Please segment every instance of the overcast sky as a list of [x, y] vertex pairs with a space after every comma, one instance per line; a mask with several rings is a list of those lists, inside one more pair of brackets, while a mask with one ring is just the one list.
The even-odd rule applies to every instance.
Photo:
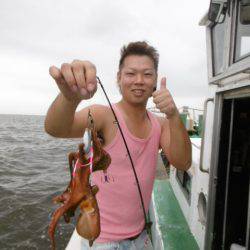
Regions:
[[[45, 0], [41, 1], [27, 0], [1, 0], [0, 5], [0, 82], [1, 86], [0, 97], [0, 114], [46, 114], [47, 109], [58, 93], [58, 89], [48, 72], [50, 65], [60, 66], [63, 62], [70, 62], [74, 59], [89, 60], [96, 64], [98, 75], [101, 79], [112, 102], [118, 101], [120, 97], [116, 83], [116, 75], [121, 46], [131, 41], [145, 40], [157, 48], [160, 54], [159, 77], [167, 76], [167, 86], [172, 94], [178, 107], [185, 105], [196, 108], [202, 106], [206, 95], [207, 87], [207, 76], [205, 31], [204, 27], [200, 27], [198, 23], [209, 7], [209, 0], [191, 1], [181, 0], [177, 1], [167, 0], [136, 0], [130, 1], [126, 0], [93, 0], [89, 1], [77, 0]], [[81, 104], [80, 108], [91, 103], [107, 104], [100, 87], [95, 96], [91, 100]]]

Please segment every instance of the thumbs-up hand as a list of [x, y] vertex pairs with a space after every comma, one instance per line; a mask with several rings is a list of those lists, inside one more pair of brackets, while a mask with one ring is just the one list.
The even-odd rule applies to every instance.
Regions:
[[153, 95], [153, 101], [156, 105], [156, 109], [157, 107], [161, 112], [166, 114], [168, 118], [169, 119], [174, 116], [178, 114], [178, 111], [175, 104], [173, 99], [171, 95], [166, 86], [166, 77], [163, 77], [161, 80], [160, 89], [153, 92], [152, 97]]

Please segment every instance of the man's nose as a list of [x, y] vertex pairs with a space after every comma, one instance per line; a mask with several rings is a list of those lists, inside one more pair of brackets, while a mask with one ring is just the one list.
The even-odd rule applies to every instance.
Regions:
[[144, 79], [143, 74], [138, 73], [136, 76], [136, 83], [142, 84], [143, 82], [144, 84]]

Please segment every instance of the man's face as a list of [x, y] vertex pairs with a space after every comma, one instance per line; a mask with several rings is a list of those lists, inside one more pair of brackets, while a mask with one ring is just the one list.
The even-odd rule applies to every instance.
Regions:
[[130, 55], [125, 58], [121, 70], [117, 73], [118, 84], [120, 88], [123, 99], [129, 102], [133, 103], [142, 104], [146, 104], [149, 97], [151, 96], [157, 81], [157, 73], [154, 67], [153, 61], [150, 57], [143, 55]]

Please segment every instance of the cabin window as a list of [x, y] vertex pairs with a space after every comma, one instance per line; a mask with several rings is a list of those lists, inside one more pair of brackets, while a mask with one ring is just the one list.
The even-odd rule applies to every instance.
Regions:
[[214, 76], [219, 74], [223, 72], [223, 68], [225, 40], [225, 26], [226, 22], [222, 22], [224, 23], [218, 23], [213, 26], [211, 30], [212, 43], [212, 47], [213, 67], [213, 74]]
[[244, 19], [244, 14], [246, 17], [246, 13], [250, 13], [250, 6], [241, 6], [243, 5], [239, 2], [238, 1], [237, 12], [236, 32], [236, 38], [235, 45], [236, 43], [235, 52], [235, 62], [240, 60], [248, 56], [250, 56], [250, 23], [243, 20], [241, 19]]
[[190, 203], [191, 193], [191, 177], [188, 173], [188, 172], [180, 170], [177, 169], [176, 173], [176, 177], [178, 181], [182, 188], [184, 195], [189, 203]]

